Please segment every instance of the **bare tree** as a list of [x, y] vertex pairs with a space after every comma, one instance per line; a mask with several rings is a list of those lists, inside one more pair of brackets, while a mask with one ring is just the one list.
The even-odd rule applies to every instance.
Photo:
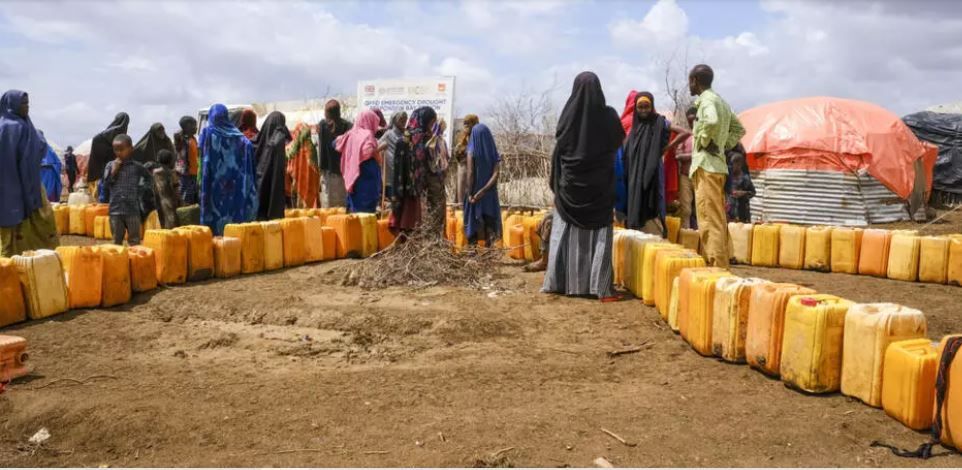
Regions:
[[690, 65], [689, 60], [690, 46], [686, 41], [683, 52], [680, 46], [673, 51], [668, 57], [657, 61], [659, 66], [664, 71], [664, 79], [665, 91], [674, 106], [672, 120], [682, 126], [687, 126], [686, 114], [687, 110], [693, 103], [693, 99], [690, 95], [688, 87], [688, 76]]
[[557, 123], [557, 115], [552, 97], [557, 88], [557, 80], [550, 87], [540, 92], [536, 92], [526, 89], [514, 95], [505, 96], [497, 100], [487, 111], [486, 120], [493, 133], [502, 158], [499, 191], [503, 205], [518, 207], [544, 207], [550, 204], [551, 198], [548, 181], [555, 140], [554, 136]]

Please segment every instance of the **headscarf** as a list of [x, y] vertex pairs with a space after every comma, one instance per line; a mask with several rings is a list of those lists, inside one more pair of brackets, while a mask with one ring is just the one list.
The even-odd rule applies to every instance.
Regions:
[[249, 140], [253, 140], [259, 132], [257, 128], [257, 115], [252, 109], [245, 109], [240, 113], [238, 128]]
[[627, 227], [633, 229], [641, 229], [649, 219], [661, 218], [661, 190], [659, 176], [662, 163], [662, 152], [666, 143], [663, 138], [666, 133], [666, 119], [655, 111], [653, 94], [646, 92], [637, 93], [636, 102], [646, 98], [651, 104], [652, 110], [648, 117], [643, 119], [637, 112], [633, 112], [633, 122], [629, 136], [625, 144], [624, 157], [628, 192]]
[[[393, 113], [388, 124], [388, 128], [384, 134], [379, 140], [379, 144], [386, 144], [386, 148], [384, 153], [386, 172], [384, 176], [385, 180], [389, 185], [394, 186], [395, 151], [398, 141], [404, 138], [404, 126], [407, 120], [407, 114], [402, 111]], [[400, 126], [396, 125], [399, 120], [405, 122]]]
[[114, 119], [107, 128], [95, 136], [92, 140], [90, 153], [87, 165], [87, 181], [92, 182], [101, 179], [107, 163], [115, 159], [112, 146], [113, 140], [117, 135], [127, 134], [130, 118], [126, 112], [121, 112], [116, 115]]
[[27, 93], [19, 90], [9, 90], [0, 97], [0, 227], [9, 227], [17, 225], [42, 206], [40, 172], [41, 162], [45, 156], [48, 146], [44, 138], [37, 130], [29, 117], [21, 117], [18, 112]]
[[299, 123], [291, 132], [294, 138], [286, 150], [288, 162], [287, 171], [292, 180], [292, 192], [298, 199], [301, 207], [313, 208], [319, 206], [320, 174], [316, 149], [312, 137], [312, 126], [305, 123]]
[[259, 200], [258, 209], [258, 220], [270, 220], [284, 217], [285, 202], [285, 182], [287, 165], [285, 147], [293, 139], [286, 125], [286, 119], [283, 113], [274, 111], [267, 116], [260, 131], [252, 142], [254, 149], [254, 159], [256, 166], [256, 182]]
[[257, 211], [257, 199], [253, 161], [253, 147], [250, 142], [228, 119], [228, 109], [222, 104], [216, 104], [210, 107], [207, 125], [200, 134], [199, 142], [202, 157], [201, 170], [200, 201], [201, 222], [210, 227], [215, 235], [222, 235], [224, 226], [229, 223], [249, 222], [255, 218]]
[[615, 152], [625, 137], [616, 111], [607, 105], [598, 77], [593, 72], [583, 72], [575, 78], [571, 94], [560, 116], [556, 133], [556, 144], [552, 158], [551, 187], [555, 194], [555, 207], [565, 221], [583, 229], [596, 230], [612, 224], [612, 211], [615, 200], [614, 175]]
[[[333, 147], [334, 140], [348, 131], [353, 124], [341, 118], [340, 103], [336, 100], [332, 99], [325, 103], [325, 119], [318, 123], [318, 128], [317, 151], [319, 168], [323, 172], [340, 175], [341, 171], [341, 155]], [[331, 119], [327, 119], [327, 115], [331, 115]]]
[[377, 130], [375, 133], [375, 138], [380, 139], [388, 128], [388, 124], [386, 121], [382, 111], [379, 108], [375, 107], [371, 110], [379, 117], [379, 122]]
[[620, 118], [621, 123], [626, 136], [630, 133], [636, 108], [636, 100], [638, 93], [636, 90], [631, 90], [627, 96], [625, 106], [621, 115]]
[[162, 150], [168, 150], [174, 153], [174, 147], [172, 142], [166, 133], [163, 124], [158, 122], [153, 124], [148, 131], [137, 143], [134, 147], [133, 152], [132, 159], [142, 164], [145, 164], [157, 161], [157, 154]]
[[45, 189], [49, 202], [56, 202], [60, 201], [63, 185], [61, 177], [62, 163], [60, 159], [52, 148], [48, 144], [46, 153], [41, 164], [41, 182]]
[[[474, 194], [486, 185], [493, 175], [496, 166], [501, 160], [493, 135], [486, 125], [478, 123], [472, 128], [469, 146], [471, 159], [473, 163], [472, 171], [473, 181], [469, 181], [468, 197]], [[501, 223], [501, 213], [497, 188], [496, 184], [473, 205], [464, 200], [464, 218], [465, 234], [469, 239], [475, 236], [483, 219], [490, 225], [485, 227], [489, 233], [500, 234], [502, 230]]]
[[358, 115], [353, 128], [335, 140], [335, 148], [341, 155], [341, 173], [344, 179], [346, 191], [352, 192], [355, 183], [360, 174], [360, 167], [363, 162], [373, 157], [377, 144], [374, 133], [378, 130], [379, 119], [376, 113], [370, 109], [365, 109]]
[[474, 114], [469, 114], [464, 117], [463, 122], [464, 128], [460, 134], [458, 143], [455, 147], [455, 157], [458, 162], [464, 162], [466, 155], [468, 145], [473, 127], [478, 124], [479, 120], [478, 116]]
[[420, 197], [426, 189], [426, 177], [428, 170], [429, 153], [427, 143], [430, 137], [428, 127], [437, 115], [433, 108], [425, 106], [417, 109], [412, 112], [407, 125], [406, 139], [400, 140], [395, 149], [395, 171], [393, 188], [395, 197], [399, 200], [408, 197]]
[[450, 156], [444, 134], [447, 125], [443, 119], [437, 119], [432, 127], [430, 138], [426, 145], [429, 151], [430, 158], [429, 163], [429, 169], [435, 173], [440, 174], [447, 170]]

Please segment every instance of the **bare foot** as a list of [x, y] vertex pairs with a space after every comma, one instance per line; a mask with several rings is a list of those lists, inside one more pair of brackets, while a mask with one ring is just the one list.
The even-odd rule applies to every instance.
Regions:
[[547, 263], [543, 260], [536, 261], [528, 264], [524, 266], [524, 271], [529, 272], [535, 272], [546, 271]]

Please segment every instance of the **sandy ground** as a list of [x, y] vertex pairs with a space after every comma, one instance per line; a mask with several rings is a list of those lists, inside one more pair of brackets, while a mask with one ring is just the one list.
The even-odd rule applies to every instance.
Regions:
[[[900, 459], [869, 445], [874, 439], [912, 448], [928, 439], [869, 407], [841, 395], [807, 396], [744, 367], [701, 357], [662, 324], [656, 311], [634, 300], [610, 304], [538, 294], [541, 277], [506, 265], [510, 291], [494, 296], [468, 290], [437, 287], [417, 291], [398, 288], [374, 292], [340, 286], [334, 268], [353, 261], [342, 261], [220, 281], [190, 284], [136, 296], [133, 303], [114, 309], [75, 311], [48, 321], [29, 322], [2, 331], [28, 338], [34, 373], [0, 394], [0, 466], [588, 466], [602, 456], [619, 466], [917, 466], [962, 467], [962, 456], [945, 456], [926, 461]], [[962, 288], [916, 284], [854, 276], [754, 268], [736, 268], [737, 274], [801, 283], [858, 301], [894, 301], [926, 311], [932, 338], [962, 330], [962, 319], [957, 306]], [[53, 435], [40, 449], [26, 441], [43, 426]], [[605, 352], [642, 344], [642, 352], [608, 359]], [[626, 439], [627, 446], [604, 433], [602, 427]]]

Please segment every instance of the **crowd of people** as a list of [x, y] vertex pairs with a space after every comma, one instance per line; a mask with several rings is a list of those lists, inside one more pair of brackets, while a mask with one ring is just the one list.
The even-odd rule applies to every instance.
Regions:
[[[256, 114], [248, 108], [232, 114], [222, 103], [211, 106], [203, 130], [194, 117], [183, 116], [172, 139], [158, 122], [135, 144], [127, 132], [131, 117], [122, 111], [93, 139], [85, 175], [87, 193], [108, 206], [114, 243], [139, 244], [142, 223], [154, 210], [163, 229], [178, 225], [178, 207], [198, 205], [199, 221], [220, 236], [226, 224], [282, 218], [287, 207], [344, 207], [351, 213], [382, 213], [402, 240], [418, 229], [429, 236], [443, 237], [447, 206], [446, 175], [453, 172], [455, 198], [463, 210], [465, 237], [469, 243], [493, 246], [503, 231], [498, 187], [501, 159], [492, 131], [475, 115], [467, 115], [452, 152], [444, 139], [446, 124], [430, 106], [393, 114], [388, 121], [379, 109], [362, 109], [351, 122], [343, 118], [339, 101], [329, 100], [314, 143], [310, 126], [288, 127], [284, 113], [271, 112], [258, 128]], [[686, 112], [687, 126], [676, 125], [656, 110], [653, 93], [631, 91], [620, 115], [608, 106], [598, 77], [589, 71], [579, 74], [558, 121], [549, 185], [554, 194], [553, 209], [539, 227], [545, 257], [528, 268], [546, 270], [543, 291], [615, 300], [611, 256], [614, 224], [666, 237], [666, 216], [674, 212], [684, 228], [699, 228], [706, 260], [713, 266], [728, 266], [728, 221], [750, 219], [749, 199], [755, 194], [739, 142], [745, 131], [727, 103], [712, 90], [713, 70], [704, 64], [692, 69], [688, 82], [696, 103]], [[74, 150], [68, 147], [62, 163], [30, 120], [28, 93], [11, 89], [0, 100], [0, 226], [3, 257], [38, 248], [51, 248], [59, 244], [49, 202], [60, 199], [62, 173], [72, 191], [80, 176]]]

